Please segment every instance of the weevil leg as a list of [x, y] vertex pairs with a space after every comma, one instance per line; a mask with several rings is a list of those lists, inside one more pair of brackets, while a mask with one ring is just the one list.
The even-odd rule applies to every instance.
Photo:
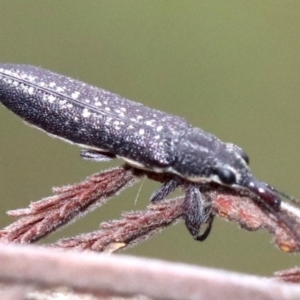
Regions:
[[154, 192], [150, 198], [150, 200], [152, 203], [156, 203], [164, 199], [180, 185], [178, 180], [174, 179], [171, 179], [163, 184], [158, 190]]
[[89, 149], [88, 150], [84, 149], [86, 150], [81, 150], [80, 155], [83, 159], [95, 161], [100, 162], [109, 161], [112, 159], [113, 159], [117, 157], [113, 154], [107, 152], [103, 152], [95, 150]]
[[214, 219], [214, 215], [211, 213], [210, 212], [209, 218], [207, 222], [207, 226], [203, 233], [201, 234], [197, 233], [199, 234], [194, 238], [198, 241], [204, 241], [209, 235], [212, 228], [213, 223]]
[[[185, 221], [186, 226], [189, 231], [196, 240], [201, 241], [205, 240], [208, 236], [211, 230], [213, 221], [213, 217], [211, 209], [211, 205], [206, 204], [202, 197], [198, 185], [189, 184], [186, 188], [186, 192], [184, 201]], [[202, 234], [199, 234], [200, 228], [203, 223], [208, 223], [206, 228]]]

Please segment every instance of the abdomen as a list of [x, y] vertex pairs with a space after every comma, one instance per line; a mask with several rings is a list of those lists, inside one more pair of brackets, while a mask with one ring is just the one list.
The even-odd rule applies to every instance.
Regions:
[[182, 134], [191, 126], [184, 119], [152, 109], [99, 88], [94, 87], [73, 79], [36, 67], [25, 65], [14, 65], [2, 64], [0, 68], [0, 101], [8, 108], [25, 120], [51, 134], [81, 145], [107, 151], [115, 155], [130, 159], [146, 166], [161, 167], [168, 167], [174, 159], [172, 153], [172, 138]]

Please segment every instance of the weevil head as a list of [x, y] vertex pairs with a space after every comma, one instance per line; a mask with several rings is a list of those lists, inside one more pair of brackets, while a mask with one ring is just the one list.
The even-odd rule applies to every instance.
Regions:
[[235, 187], [239, 187], [247, 189], [259, 197], [262, 202], [268, 206], [278, 210], [281, 202], [280, 198], [265, 184], [256, 179], [252, 174], [249, 167], [249, 157], [242, 149], [235, 145], [227, 143], [223, 152], [224, 153], [219, 155], [221, 159], [217, 161], [214, 169], [213, 167], [213, 172], [216, 176], [216, 181], [224, 185]]
[[213, 169], [212, 173], [216, 175], [215, 181], [220, 183], [220, 184], [228, 186], [244, 188], [250, 191], [259, 197], [262, 202], [268, 206], [278, 210], [280, 205], [281, 201], [277, 194], [268, 187], [265, 183], [261, 182], [254, 177], [251, 172], [249, 166], [249, 158], [247, 154], [239, 147], [235, 145], [227, 143], [224, 147], [222, 154], [219, 155], [220, 159], [216, 161], [216, 165]]
[[178, 174], [190, 181], [199, 182], [211, 181], [228, 187], [243, 188], [249, 190], [259, 197], [262, 202], [275, 209], [278, 209], [280, 205], [280, 198], [269, 188], [263, 183], [257, 180], [252, 174], [249, 167], [249, 156], [239, 147], [229, 143], [224, 143], [211, 134], [202, 131], [194, 127], [184, 138], [184, 143], [179, 144], [180, 149], [179, 156], [179, 162], [177, 165], [177, 174]]

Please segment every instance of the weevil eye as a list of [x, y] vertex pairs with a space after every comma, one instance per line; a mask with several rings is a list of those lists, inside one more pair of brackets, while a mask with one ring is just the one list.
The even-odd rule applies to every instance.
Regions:
[[220, 167], [216, 169], [216, 174], [221, 182], [227, 185], [230, 185], [236, 183], [236, 177], [233, 171], [227, 168], [223, 167]]
[[226, 145], [227, 149], [232, 150], [238, 154], [246, 163], [248, 166], [249, 164], [249, 157], [245, 151], [243, 149], [236, 145], [235, 144], [227, 143]]
[[249, 157], [241, 148], [239, 152], [239, 153], [242, 158], [247, 164], [248, 166], [249, 164]]

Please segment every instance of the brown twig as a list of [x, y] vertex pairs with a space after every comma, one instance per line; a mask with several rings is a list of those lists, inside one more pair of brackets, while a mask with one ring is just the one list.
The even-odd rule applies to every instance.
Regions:
[[32, 242], [52, 232], [57, 228], [65, 224], [102, 205], [111, 197], [116, 195], [126, 188], [137, 182], [142, 174], [137, 170], [130, 168], [115, 168], [88, 177], [84, 182], [68, 186], [53, 189], [55, 195], [30, 204], [29, 208], [23, 209], [19, 209], [7, 212], [11, 216], [20, 217], [20, 219], [7, 227], [0, 231], [0, 241], [11, 242], [27, 243]]
[[[179, 197], [171, 200], [148, 206], [145, 210], [134, 212], [124, 214], [122, 219], [114, 221], [100, 223], [100, 230], [61, 240], [51, 246], [66, 248], [74, 248], [82, 250], [89, 249], [95, 251], [99, 251], [112, 252], [129, 247], [148, 238], [157, 232], [178, 221], [184, 216], [183, 197]], [[274, 235], [274, 243], [282, 250], [286, 252], [294, 252], [299, 251], [299, 241], [295, 240], [287, 228], [278, 224], [277, 220], [263, 211], [253, 202], [252, 195], [244, 191], [240, 192], [213, 186], [206, 186], [206, 190], [202, 192], [204, 197], [212, 199], [213, 206], [216, 213], [223, 218], [236, 222], [243, 228], [249, 231], [255, 231], [260, 229], [264, 229]], [[294, 216], [294, 222], [299, 224], [299, 218]], [[281, 212], [286, 214], [285, 209]]]
[[111, 256], [88, 253], [57, 251], [36, 246], [4, 245], [3, 243], [0, 247], [0, 259], [1, 263], [0, 282], [11, 282], [42, 288], [54, 288], [58, 286], [64, 286], [72, 289], [77, 292], [88, 292], [94, 294], [133, 296], [138, 295], [144, 295], [154, 299], [185, 300], [192, 299], [232, 299], [241, 299], [245, 300], [250, 299], [300, 299], [300, 287], [264, 278], [213, 269], [197, 267], [154, 260], [115, 255]]
[[[92, 176], [82, 183], [54, 189], [56, 195], [31, 204], [29, 208], [12, 211], [8, 213], [21, 219], [0, 231], [0, 240], [4, 242], [18, 242], [29, 243], [53, 231], [58, 227], [105, 203], [108, 199], [139, 180], [143, 174], [153, 180], [164, 182], [168, 181], [171, 175], [165, 174], [159, 174], [143, 171], [128, 167], [122, 167], [109, 170]], [[185, 216], [183, 197], [148, 206], [144, 211], [128, 213], [124, 214], [121, 220], [101, 223], [101, 230], [58, 241], [54, 246], [58, 247], [84, 249], [111, 252], [131, 246], [148, 238], [157, 232], [174, 223]], [[201, 193], [206, 202], [212, 203], [215, 214], [227, 219], [238, 223], [242, 228], [253, 231], [260, 229], [265, 229], [273, 235], [275, 244], [282, 250], [288, 252], [295, 252], [300, 250], [300, 240], [281, 220], [286, 218], [295, 229], [300, 223], [300, 213], [298, 208], [289, 209], [287, 205], [283, 204], [278, 218], [258, 205], [256, 196], [247, 191], [223, 187], [210, 183], [201, 185]], [[184, 186], [184, 182], [179, 182], [179, 186]]]
[[276, 278], [282, 281], [288, 282], [295, 283], [299, 284], [300, 282], [300, 268], [298, 267], [296, 267], [291, 269], [279, 271], [274, 274]]
[[[296, 252], [300, 251], [300, 242], [298, 234], [295, 237], [295, 232], [291, 232], [289, 228], [277, 218], [266, 210], [260, 208], [255, 200], [255, 196], [247, 191], [227, 189], [220, 187], [215, 189], [215, 197], [213, 203], [217, 214], [221, 217], [238, 223], [243, 228], [249, 231], [255, 231], [260, 229], [264, 229], [274, 236], [274, 242], [283, 252]], [[285, 219], [297, 230], [298, 230], [300, 222], [300, 210], [294, 207], [291, 211], [291, 206], [285, 203], [282, 203], [281, 209], [279, 214], [280, 218]]]
[[114, 251], [127, 248], [147, 239], [156, 233], [162, 230], [166, 227], [178, 221], [183, 213], [182, 207], [183, 197], [167, 201], [154, 205], [150, 205], [146, 210], [127, 213], [129, 212], [124, 213], [122, 219], [108, 222], [101, 223], [100, 230], [61, 240], [54, 244], [53, 247], [72, 248], [83, 250], [89, 249], [95, 251], [114, 252]]

